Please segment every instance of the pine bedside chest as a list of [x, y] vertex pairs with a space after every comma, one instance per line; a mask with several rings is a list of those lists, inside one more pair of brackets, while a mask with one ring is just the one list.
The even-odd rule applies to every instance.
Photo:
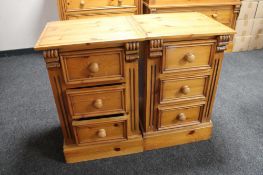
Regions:
[[147, 150], [203, 140], [210, 138], [212, 130], [211, 114], [224, 54], [227, 45], [230, 39], [230, 34], [234, 34], [234, 30], [200, 13], [193, 12], [191, 13], [180, 13], [139, 16], [134, 17], [146, 34], [148, 40], [144, 42], [143, 59], [144, 69], [142, 70], [144, 75], [143, 86], [144, 88], [141, 120], [144, 142], [144, 149]]
[[[158, 14], [125, 16], [107, 17], [54, 22], [48, 23], [35, 46], [35, 50], [43, 50], [44, 56], [64, 138], [64, 150], [65, 160], [69, 163], [135, 153], [158, 148], [193, 142], [210, 138], [212, 129], [211, 114], [224, 53], [233, 30], [226, 26], [200, 13], [174, 13], [169, 14]], [[146, 88], [141, 94], [140, 115], [139, 114], [139, 85]]]
[[134, 153], [143, 151], [142, 138], [139, 128], [138, 73], [139, 41], [143, 40], [144, 36], [136, 27], [130, 17], [121, 16], [121, 17], [91, 19], [54, 22], [49, 23], [46, 27], [35, 47], [38, 50], [44, 50], [44, 55], [54, 96], [65, 141], [64, 146], [64, 154], [67, 162], [76, 162], [80, 161]]

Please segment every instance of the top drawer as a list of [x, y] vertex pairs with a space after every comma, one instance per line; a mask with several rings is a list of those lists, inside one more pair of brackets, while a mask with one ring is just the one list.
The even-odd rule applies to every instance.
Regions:
[[98, 7], [113, 6], [117, 7], [124, 6], [134, 6], [135, 4], [135, 0], [66, 0], [67, 2], [67, 8], [69, 11], [73, 11], [75, 10], [91, 8]]
[[213, 47], [215, 43], [215, 41], [211, 40], [213, 41], [205, 41], [177, 42], [179, 43], [173, 42], [165, 43], [164, 46], [164, 57], [162, 65], [162, 69], [163, 73], [166, 73], [180, 71], [192, 69], [205, 69], [210, 68], [213, 52]]
[[71, 52], [63, 53], [61, 58], [63, 74], [66, 84], [75, 84], [92, 83], [96, 83], [98, 84], [120, 82], [124, 80], [124, 54], [122, 49], [102, 49], [97, 51], [89, 51]]

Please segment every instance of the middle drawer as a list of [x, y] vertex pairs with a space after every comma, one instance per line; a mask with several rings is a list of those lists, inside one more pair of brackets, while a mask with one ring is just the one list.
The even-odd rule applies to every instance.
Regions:
[[161, 85], [160, 86], [160, 103], [167, 103], [180, 101], [187, 100], [192, 100], [197, 99], [204, 100], [206, 97], [207, 89], [207, 85], [209, 80], [209, 76], [207, 75], [203, 75], [201, 76], [188, 77], [176, 78], [174, 77], [162, 79], [160, 81]]
[[73, 119], [77, 119], [81, 118], [98, 116], [105, 115], [109, 115], [116, 114], [125, 113], [126, 109], [125, 100], [125, 87], [124, 85], [121, 85], [117, 86], [101, 87], [89, 88], [77, 89], [67, 90], [66, 92], [68, 103], [70, 114]]

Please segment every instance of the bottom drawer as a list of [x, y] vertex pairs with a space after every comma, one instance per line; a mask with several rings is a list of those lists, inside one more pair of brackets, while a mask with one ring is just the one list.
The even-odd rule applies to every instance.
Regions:
[[174, 127], [184, 126], [188, 125], [199, 124], [201, 120], [202, 116], [202, 112], [204, 107], [204, 103], [200, 103], [202, 104], [198, 104], [187, 106], [169, 107], [163, 108], [159, 108], [159, 119], [158, 128], [159, 130], [166, 129]]
[[123, 140], [127, 139], [127, 119], [126, 115], [121, 117], [117, 117], [98, 119], [87, 120], [77, 121], [73, 121], [72, 125], [74, 130], [75, 138], [77, 144], [92, 143], [102, 142], [116, 140]]

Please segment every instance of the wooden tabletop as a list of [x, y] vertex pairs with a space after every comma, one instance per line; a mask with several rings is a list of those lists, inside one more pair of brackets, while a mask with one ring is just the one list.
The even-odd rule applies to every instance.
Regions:
[[170, 38], [178, 38], [189, 37], [208, 36], [221, 35], [230, 34], [234, 34], [235, 32], [234, 30], [222, 24], [203, 14], [195, 12], [188, 13], [168, 13], [158, 14], [140, 15], [134, 16], [135, 21], [136, 21], [145, 33], [147, 39], [154, 39], [161, 38], [165, 39]]
[[125, 16], [107, 17], [78, 20], [61, 21], [48, 23], [45, 28], [35, 46], [35, 50], [44, 50], [52, 48], [59, 48], [64, 46], [81, 45], [104, 43], [115, 43], [135, 41], [140, 41], [148, 39], [167, 38], [180, 38], [184, 37], [207, 36], [230, 34], [234, 34], [236, 32], [228, 27], [200, 13], [191, 12], [189, 13], [173, 13], [159, 14], [137, 15]]
[[145, 37], [144, 33], [140, 31], [140, 30], [131, 16], [116, 16], [114, 17], [105, 17], [85, 19], [53, 22], [48, 23], [45, 28], [35, 46], [35, 50], [41, 50], [51, 48], [55, 48], [70, 45], [92, 44], [97, 43], [117, 42], [124, 41], [142, 41]]

